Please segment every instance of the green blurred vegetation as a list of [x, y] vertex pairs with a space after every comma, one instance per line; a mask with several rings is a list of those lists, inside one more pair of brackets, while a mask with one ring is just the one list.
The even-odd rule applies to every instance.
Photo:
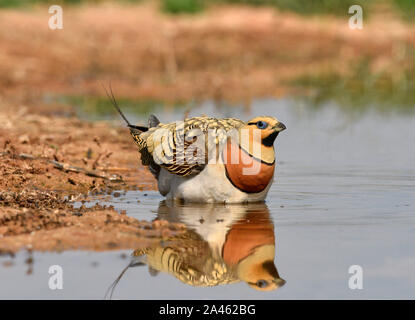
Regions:
[[5, 8], [20, 7], [33, 5], [40, 4], [47, 4], [51, 5], [55, 4], [60, 5], [64, 3], [69, 4], [79, 4], [86, 1], [82, 0], [53, 0], [55, 1], [49, 0], [0, 0], [0, 8]]
[[144, 0], [0, 0], [0, 8], [7, 8], [20, 7], [38, 5], [64, 5], [62, 4], [76, 5], [84, 3], [93, 3], [116, 2], [123, 2], [138, 3]]
[[351, 109], [360, 110], [371, 107], [385, 111], [393, 111], [397, 110], [405, 112], [413, 112], [415, 109], [415, 76], [415, 65], [400, 72], [395, 74], [388, 72], [373, 73], [370, 69], [370, 64], [368, 59], [362, 59], [351, 71], [348, 75], [342, 75], [334, 71], [324, 71], [318, 74], [306, 75], [294, 80], [291, 84], [309, 93], [310, 102], [316, 107], [321, 106], [329, 102], [334, 102], [344, 109]]
[[[94, 121], [97, 120], [107, 120], [114, 119], [114, 116], [117, 116], [117, 112], [112, 103], [106, 96], [54, 96], [52, 97], [48, 97], [46, 103], [57, 103], [65, 105], [74, 106], [77, 114], [80, 118]], [[184, 110], [191, 107], [192, 103], [186, 103], [181, 101], [171, 104], [167, 104], [163, 101], [159, 100], [150, 100], [136, 99], [138, 100], [122, 97], [117, 97], [116, 99], [118, 104], [126, 115], [135, 115], [140, 117], [147, 118], [149, 114], [170, 110]]]
[[162, 9], [166, 12], [173, 13], [171, 14], [186, 13], [195, 13], [203, 10], [205, 5], [205, 1], [203, 0], [161, 0], [162, 5]]
[[393, 2], [402, 14], [403, 17], [409, 20], [414, 17], [415, 17], [415, 0], [393, 0]]
[[[415, 16], [415, 0], [383, 0], [379, 1], [371, 0], [152, 0], [159, 2], [162, 10], [173, 14], [186, 13], [196, 13], [201, 11], [210, 5], [227, 4], [239, 4], [255, 6], [268, 6], [275, 7], [281, 10], [294, 12], [307, 15], [322, 14], [332, 14], [343, 15], [348, 12], [348, 8], [352, 5], [361, 5], [364, 10], [373, 4], [386, 3], [399, 10], [405, 18], [410, 18]], [[83, 3], [118, 2], [115, 0], [0, 0], [0, 7], [6, 8], [24, 6], [36, 4], [78, 4]], [[134, 3], [146, 0], [121, 0], [124, 2]], [[365, 16], [369, 13], [366, 9]]]
[[281, 10], [290, 11], [302, 14], [341, 14], [343, 15], [348, 13], [348, 8], [353, 5], [361, 5], [364, 9], [372, 0], [213, 0], [213, 2], [220, 3], [243, 4], [257, 6], [271, 6], [276, 7]]
[[[332, 101], [347, 108], [361, 109], [372, 105], [386, 110], [392, 108], [403, 110], [415, 110], [415, 63], [404, 67], [397, 65], [389, 71], [374, 73], [370, 67], [370, 59], [363, 59], [346, 75], [338, 73], [335, 69], [322, 71], [317, 74], [305, 75], [295, 80], [291, 84], [309, 93], [313, 105], [322, 105], [327, 102]], [[213, 4], [239, 4], [257, 6], [273, 6], [283, 10], [291, 11], [303, 14], [344, 14], [351, 5], [358, 4], [365, 6], [376, 4], [375, 0], [153, 0], [159, 1], [161, 9], [172, 14], [185, 13], [196, 13]], [[88, 114], [99, 114], [104, 115], [113, 114], [113, 107], [107, 98], [87, 97], [65, 97], [63, 102], [72, 105], [78, 105], [81, 113]], [[0, 7], [14, 7], [35, 4], [60, 4], [65, 3], [69, 4], [109, 2], [115, 0], [0, 0]], [[135, 101], [123, 99], [119, 102], [127, 112], [146, 114], [157, 108], [163, 108], [163, 101]], [[398, 8], [406, 18], [415, 17], [415, 0], [382, 0], [381, 3], [392, 4], [391, 9]], [[151, 0], [122, 0], [131, 3]], [[415, 62], [415, 52], [409, 60]], [[186, 105], [178, 103], [175, 107]]]

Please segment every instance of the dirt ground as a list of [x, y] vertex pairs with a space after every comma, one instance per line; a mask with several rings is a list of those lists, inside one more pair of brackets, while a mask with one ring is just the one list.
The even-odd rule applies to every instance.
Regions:
[[364, 22], [363, 30], [351, 30], [348, 24], [349, 16], [346, 12], [344, 17], [304, 17], [270, 8], [234, 7], [218, 7], [194, 16], [172, 16], [162, 14], [152, 1], [136, 5], [117, 5], [113, 4], [70, 6], [63, 8], [63, 30], [49, 30], [48, 25], [49, 15], [46, 7], [23, 10], [0, 10], [0, 90], [3, 104], [14, 106], [19, 103], [36, 106], [48, 94], [84, 96], [88, 95], [105, 96], [101, 83], [113, 82], [117, 96], [133, 98], [178, 101], [217, 99], [248, 101], [253, 97], [266, 96], [282, 96], [293, 89], [289, 84], [290, 80], [326, 69], [346, 74], [351, 66], [366, 58], [373, 72], [387, 71], [400, 72], [406, 64], [414, 63], [412, 52], [415, 46], [415, 25], [397, 20], [387, 7], [376, 13], [371, 12], [370, 19]]
[[101, 83], [113, 82], [118, 97], [178, 101], [208, 99], [249, 101], [254, 96], [281, 96], [293, 90], [288, 81], [300, 75], [328, 68], [347, 73], [349, 66], [363, 57], [369, 58], [373, 70], [402, 70], [411, 58], [408, 54], [415, 47], [415, 25], [403, 23], [391, 17], [372, 18], [361, 31], [348, 29], [348, 17], [302, 17], [268, 8], [220, 7], [195, 16], [168, 16], [161, 14], [152, 3], [140, 5], [109, 5], [64, 7], [64, 29], [52, 31], [48, 27], [49, 14], [46, 7], [23, 10], [0, 10], [0, 254], [14, 252], [24, 248], [32, 250], [62, 250], [73, 249], [100, 250], [138, 248], [183, 231], [184, 226], [157, 221], [139, 221], [110, 207], [74, 208], [73, 201], [88, 201], [91, 194], [111, 194], [115, 190], [156, 189], [156, 182], [146, 168], [139, 165], [139, 156], [126, 128], [115, 127], [105, 122], [88, 123], [74, 117], [72, 107], [44, 103], [44, 97], [51, 94], [82, 96], [88, 95], [105, 96]]
[[181, 231], [184, 226], [156, 221], [139, 221], [111, 207], [104, 207], [98, 204], [90, 208], [74, 208], [73, 201], [89, 201], [88, 195], [95, 194], [110, 195], [116, 190], [128, 190], [132, 189], [151, 190], [156, 188], [156, 182], [148, 171], [143, 167], [138, 165], [139, 156], [127, 129], [111, 127], [108, 123], [87, 123], [74, 118], [65, 118], [57, 116], [47, 116], [29, 112], [24, 109], [0, 112], [0, 177], [0, 253], [14, 252], [23, 248], [35, 250], [58, 250], [75, 249], [102, 250], [128, 248], [138, 248], [152, 241], [158, 241]]

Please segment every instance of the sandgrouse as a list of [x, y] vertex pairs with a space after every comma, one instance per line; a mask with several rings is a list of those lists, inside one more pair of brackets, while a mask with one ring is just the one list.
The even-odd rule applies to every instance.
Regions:
[[273, 117], [265, 116], [253, 118], [247, 122], [233, 118], [218, 119], [209, 117], [198, 117], [188, 118], [182, 121], [163, 124], [153, 115], [149, 116], [148, 127], [131, 125], [121, 111], [113, 96], [112, 102], [128, 126], [141, 155], [142, 164], [148, 167], [157, 180], [159, 192], [169, 200], [205, 203], [240, 203], [264, 201], [273, 181], [275, 165], [274, 141], [280, 132], [286, 129], [285, 125]]

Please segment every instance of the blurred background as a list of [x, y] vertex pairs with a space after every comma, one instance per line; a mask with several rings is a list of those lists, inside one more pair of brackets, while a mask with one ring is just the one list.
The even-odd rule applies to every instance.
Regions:
[[[331, 0], [146, 0], [102, 1], [0, 0], [0, 103], [5, 106], [25, 105], [38, 111], [88, 114], [97, 116], [114, 115], [102, 86], [112, 83], [117, 98], [129, 111], [147, 113], [158, 105], [164, 108], [187, 107], [208, 100], [219, 106], [239, 105], [249, 109], [253, 99], [267, 97], [292, 97], [304, 99], [314, 108], [331, 101], [348, 110], [360, 110], [370, 107], [386, 110], [393, 109], [407, 112], [414, 106], [415, 54], [415, 26], [412, 22], [415, 15], [415, 2], [410, 0]], [[51, 15], [47, 9], [55, 3], [63, 7], [63, 30], [50, 30], [47, 24]], [[363, 7], [363, 30], [349, 28], [349, 7], [355, 3]]]

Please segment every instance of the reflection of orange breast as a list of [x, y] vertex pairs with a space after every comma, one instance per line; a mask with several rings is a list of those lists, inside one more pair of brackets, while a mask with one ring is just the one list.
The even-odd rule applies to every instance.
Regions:
[[268, 219], [264, 219], [264, 214], [260, 212], [253, 212], [246, 215], [245, 219], [233, 225], [227, 234], [226, 240], [222, 250], [223, 258], [228, 265], [234, 265], [254, 252], [255, 248], [265, 245], [275, 245], [275, 239], [272, 221]]
[[251, 193], [257, 193], [263, 191], [268, 185], [273, 178], [275, 163], [269, 164], [264, 163], [253, 157], [243, 150], [235, 143], [228, 141], [227, 143], [225, 165], [226, 173], [228, 178], [235, 187], [244, 192]]

